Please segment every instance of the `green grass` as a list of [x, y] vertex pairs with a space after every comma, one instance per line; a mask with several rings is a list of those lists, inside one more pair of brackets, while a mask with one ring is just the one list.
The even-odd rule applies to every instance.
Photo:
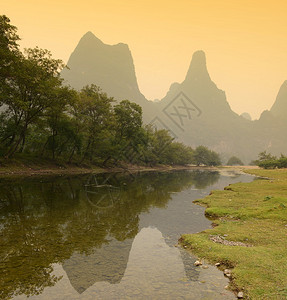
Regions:
[[[195, 201], [207, 207], [206, 215], [211, 218], [216, 226], [212, 229], [207, 230], [197, 234], [183, 235], [181, 240], [183, 244], [191, 248], [194, 253], [212, 263], [221, 262], [221, 268], [232, 268], [232, 279], [229, 288], [235, 291], [243, 291], [246, 299], [287, 299], [287, 169], [277, 170], [257, 170], [246, 170], [247, 173], [270, 178], [269, 180], [263, 179], [256, 180], [250, 183], [240, 183], [229, 186], [223, 191], [213, 191], [208, 197]], [[254, 247], [230, 246], [215, 243], [210, 240], [210, 235], [222, 235], [227, 234], [226, 240], [243, 242]]]

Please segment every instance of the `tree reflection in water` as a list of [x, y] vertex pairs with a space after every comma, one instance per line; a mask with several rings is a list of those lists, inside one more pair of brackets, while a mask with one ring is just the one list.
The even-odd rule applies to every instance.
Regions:
[[[179, 192], [190, 187], [203, 188], [215, 183], [220, 176], [217, 172], [199, 171], [181, 171], [177, 172], [127, 174], [119, 173], [66, 177], [1, 180], [0, 187], [0, 266], [1, 270], [0, 285], [0, 299], [7, 299], [17, 295], [24, 294], [28, 296], [40, 294], [46, 287], [55, 285], [61, 278], [52, 275], [52, 264], [61, 262], [69, 277], [69, 267], [71, 270], [71, 262], [77, 255], [90, 256], [97, 260], [102, 269], [94, 278], [83, 287], [85, 289], [96, 281], [106, 280], [112, 283], [119, 282], [123, 276], [132, 242], [139, 230], [139, 214], [148, 212], [152, 208], [165, 208], [174, 192]], [[112, 259], [114, 248], [120, 249], [120, 263]]]

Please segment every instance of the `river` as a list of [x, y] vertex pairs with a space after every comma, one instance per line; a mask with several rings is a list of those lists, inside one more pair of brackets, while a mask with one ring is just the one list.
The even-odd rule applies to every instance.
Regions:
[[116, 173], [90, 175], [8, 179], [0, 179], [0, 299], [7, 299], [53, 299], [202, 299], [235, 299], [234, 295], [224, 288], [229, 282], [215, 266], [205, 268], [193, 266], [196, 258], [176, 244], [181, 234], [198, 232], [211, 227], [211, 222], [204, 217], [204, 208], [191, 202], [205, 196], [215, 189], [221, 189], [231, 183], [252, 181], [253, 177], [231, 171], [219, 171], [191, 170], [171, 172]]

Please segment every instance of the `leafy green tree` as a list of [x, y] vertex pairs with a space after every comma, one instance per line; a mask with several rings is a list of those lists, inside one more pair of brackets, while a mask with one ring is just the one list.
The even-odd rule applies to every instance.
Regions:
[[154, 137], [152, 141], [152, 146], [153, 152], [156, 156], [159, 163], [167, 163], [168, 157], [168, 151], [169, 147], [173, 141], [174, 140], [170, 135], [168, 131], [164, 129], [160, 129], [162, 130], [155, 130], [154, 135]]
[[204, 165], [208, 165], [209, 159], [209, 150], [204, 146], [199, 146], [195, 149], [194, 153], [193, 158], [194, 156], [194, 161], [197, 166]]
[[67, 87], [62, 87], [58, 92], [57, 96], [57, 100], [52, 107], [47, 110], [46, 117], [48, 129], [49, 133], [44, 147], [48, 146], [52, 153], [52, 158], [55, 159], [57, 149], [60, 155], [65, 148], [66, 151], [71, 140], [74, 140], [75, 136], [70, 123], [72, 122], [69, 113], [70, 106], [76, 101], [77, 95], [75, 91]]
[[272, 155], [266, 151], [265, 151], [258, 153], [258, 159], [252, 162], [252, 164], [257, 165], [266, 169], [276, 168], [278, 166], [277, 157]]
[[166, 163], [168, 164], [183, 165], [191, 164], [193, 161], [193, 152], [194, 152], [192, 148], [185, 145], [179, 142], [173, 142], [168, 146], [167, 151], [167, 159]]
[[[6, 95], [5, 92], [6, 88], [9, 84], [15, 73], [17, 69], [18, 61], [22, 55], [19, 49], [18, 40], [19, 42], [19, 37], [17, 34], [17, 28], [10, 24], [10, 19], [4, 15], [1, 15], [0, 18], [0, 108], [2, 112], [6, 108], [4, 104]], [[6, 149], [5, 144], [11, 135], [12, 136], [15, 129], [12, 120], [7, 120], [4, 114], [2, 113], [0, 115], [1, 126], [0, 129], [0, 144], [2, 155]]]
[[84, 138], [83, 146], [82, 163], [86, 158], [91, 161], [96, 157], [94, 157], [100, 147], [100, 145], [109, 134], [107, 133], [112, 129], [113, 123], [113, 115], [112, 108], [113, 98], [107, 96], [107, 94], [101, 91], [101, 89], [95, 85], [91, 85], [83, 88], [79, 94], [79, 98], [74, 107], [74, 117], [78, 120], [80, 129], [83, 132]]
[[139, 132], [142, 125], [142, 109], [138, 104], [131, 102], [128, 100], [124, 100], [114, 107], [116, 123], [116, 127], [117, 135], [118, 135], [120, 139], [129, 139], [137, 135], [138, 131]]
[[142, 158], [142, 151], [145, 146], [147, 142], [145, 133], [142, 127], [142, 109], [139, 105], [128, 100], [122, 100], [119, 104], [115, 105], [114, 109], [115, 123], [115, 136], [114, 143], [117, 150], [115, 154], [116, 158], [116, 162], [119, 159], [128, 161], [131, 163], [135, 163], [139, 162]]
[[287, 158], [285, 155], [281, 154], [280, 158], [277, 158], [277, 157], [270, 154], [271, 153], [266, 153], [266, 151], [259, 153], [259, 157], [258, 160], [254, 161], [255, 164], [262, 168], [267, 169], [283, 168], [287, 168]]
[[195, 150], [193, 156], [194, 159], [194, 163], [198, 166], [202, 165], [211, 166], [216, 166], [221, 165], [221, 161], [219, 155], [215, 152], [208, 149], [207, 147], [203, 146], [198, 146]]
[[168, 157], [170, 151], [168, 150], [170, 145], [173, 141], [174, 140], [170, 135], [168, 131], [164, 129], [158, 130], [157, 129], [152, 127], [153, 126], [148, 126], [146, 127], [145, 127], [147, 139], [146, 146], [144, 152], [144, 159], [145, 163], [150, 165], [152, 166], [158, 164], [158, 163], [163, 164], [167, 163], [172, 164], [172, 162], [171, 161], [167, 162], [169, 160]]
[[10, 157], [21, 147], [22, 151], [25, 144], [27, 131], [31, 125], [36, 123], [45, 113], [51, 107], [56, 103], [60, 90], [64, 88], [61, 86], [60, 71], [64, 65], [61, 60], [57, 60], [53, 59], [51, 54], [48, 50], [36, 49], [26, 49], [25, 54], [18, 64], [18, 70], [6, 83], [3, 89], [2, 102], [5, 106], [4, 118], [13, 124], [14, 131], [13, 135], [4, 137], [4, 141], [8, 141], [8, 150], [5, 156]]
[[233, 156], [231, 157], [230, 157], [227, 163], [228, 166], [234, 166], [239, 165], [241, 166], [245, 164], [238, 158], [239, 157]]
[[265, 150], [265, 151], [262, 152], [258, 154], [258, 160], [261, 161], [269, 160], [273, 160], [277, 159], [277, 157], [272, 155]]
[[1, 15], [0, 18], [0, 92], [0, 101], [3, 101], [2, 94], [2, 88], [12, 75], [15, 70], [15, 63], [17, 59], [21, 56], [19, 49], [18, 40], [19, 42], [19, 37], [17, 34], [17, 28], [10, 24], [10, 19], [4, 15]]
[[211, 166], [218, 166], [222, 164], [219, 154], [214, 151], [209, 150], [209, 155], [208, 164], [206, 165]]

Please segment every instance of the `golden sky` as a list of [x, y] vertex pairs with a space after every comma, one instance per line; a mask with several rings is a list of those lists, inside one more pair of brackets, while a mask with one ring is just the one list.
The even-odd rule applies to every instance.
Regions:
[[263, 110], [269, 109], [274, 102], [280, 86], [287, 78], [287, 4], [286, 0], [183, 0], [80, 0], [0, 0], [0, 14], [6, 14], [11, 20], [12, 24], [18, 26], [22, 47], [32, 47], [37, 46], [51, 50], [54, 56], [62, 59], [66, 62], [80, 39], [87, 31], [91, 31], [106, 44], [128, 43], [132, 53], [139, 85], [142, 92], [148, 99], [163, 98], [168, 90], [171, 83], [176, 81], [180, 82], [184, 79], [193, 53], [197, 50], [205, 50], [209, 72], [216, 85], [225, 91], [229, 102], [233, 110], [238, 113], [249, 112], [253, 118], [258, 118]]

